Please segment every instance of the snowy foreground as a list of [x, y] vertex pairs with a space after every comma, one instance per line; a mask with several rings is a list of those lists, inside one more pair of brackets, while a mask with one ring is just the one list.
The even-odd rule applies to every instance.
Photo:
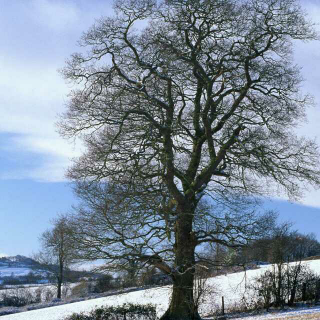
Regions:
[[[167, 309], [170, 297], [170, 286], [156, 288], [127, 293], [123, 294], [68, 304], [42, 309], [2, 316], [0, 320], [61, 320], [75, 312], [88, 312], [97, 307], [108, 305], [120, 305], [124, 303], [154, 304], [157, 308], [157, 313], [159, 317]], [[269, 266], [260, 269], [243, 272], [234, 273], [209, 279], [207, 284], [215, 290], [207, 295], [200, 311], [201, 315], [204, 317], [221, 308], [221, 299], [224, 295], [226, 309], [231, 308], [244, 296], [249, 298], [251, 293], [246, 290], [246, 286], [250, 281], [264, 272]], [[320, 307], [277, 314], [269, 314], [252, 317], [246, 317], [245, 320], [280, 319], [320, 319]], [[320, 273], [320, 260], [303, 262], [303, 264], [308, 264], [313, 271]], [[312, 318], [303, 318], [312, 313]]]

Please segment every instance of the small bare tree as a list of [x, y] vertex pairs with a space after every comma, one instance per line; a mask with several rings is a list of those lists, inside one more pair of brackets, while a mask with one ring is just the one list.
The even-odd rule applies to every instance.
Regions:
[[56, 279], [57, 283], [57, 298], [61, 299], [62, 293], [62, 285], [64, 281], [65, 273], [68, 268], [75, 260], [75, 250], [70, 236], [71, 230], [67, 220], [66, 216], [61, 216], [53, 221], [53, 228], [46, 231], [40, 236], [40, 238], [42, 249], [36, 256], [35, 254], [35, 259], [50, 273], [54, 275]]

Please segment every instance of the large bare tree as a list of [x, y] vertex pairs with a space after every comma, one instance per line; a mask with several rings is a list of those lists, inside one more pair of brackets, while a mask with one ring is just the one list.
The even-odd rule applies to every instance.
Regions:
[[[313, 40], [318, 38], [296, 0], [168, 0], [159, 2], [150, 0], [123, 0], [115, 2], [115, 16], [98, 21], [82, 38], [80, 43], [88, 53], [73, 55], [63, 71], [64, 77], [77, 85], [70, 95], [68, 108], [61, 121], [61, 133], [70, 137], [80, 136], [86, 142], [87, 152], [77, 160], [69, 171], [69, 177], [78, 181], [110, 181], [114, 184], [123, 184], [128, 191], [127, 201], [132, 201], [134, 192], [147, 194], [168, 195], [161, 200], [155, 196], [154, 201], [158, 201], [158, 219], [172, 227], [165, 241], [172, 241], [173, 266], [166, 264], [163, 257], [146, 252], [146, 260], [173, 275], [173, 292], [170, 306], [163, 319], [195, 318], [192, 293], [196, 247], [207, 241], [220, 240], [204, 228], [197, 229], [198, 205], [205, 192], [211, 194], [217, 202], [231, 194], [262, 195], [283, 192], [292, 197], [298, 197], [301, 183], [320, 184], [319, 156], [315, 142], [294, 136], [294, 128], [304, 117], [305, 108], [313, 101], [300, 93], [301, 78], [298, 67], [292, 63], [292, 40]], [[144, 210], [134, 212], [144, 222], [148, 221]], [[130, 224], [132, 210], [129, 210], [125, 221]], [[131, 224], [133, 234], [138, 226]], [[159, 235], [154, 230], [154, 242]]]

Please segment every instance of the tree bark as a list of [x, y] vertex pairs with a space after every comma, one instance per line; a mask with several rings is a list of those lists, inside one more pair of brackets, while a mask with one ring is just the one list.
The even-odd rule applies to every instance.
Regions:
[[198, 313], [198, 306], [195, 304], [193, 292], [193, 288], [195, 265], [194, 253], [196, 244], [194, 235], [192, 231], [193, 214], [191, 209], [183, 212], [190, 212], [186, 214], [180, 213], [176, 222], [175, 243], [176, 258], [175, 263], [175, 269], [172, 275], [173, 279], [173, 286], [170, 304], [168, 309], [161, 318], [161, 320], [170, 320], [201, 319]]

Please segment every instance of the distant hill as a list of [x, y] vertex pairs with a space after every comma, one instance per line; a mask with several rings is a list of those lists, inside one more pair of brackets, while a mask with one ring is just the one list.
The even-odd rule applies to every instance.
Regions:
[[40, 265], [39, 263], [32, 259], [21, 255], [16, 255], [18, 256], [13, 256], [9, 257], [9, 256], [0, 258], [0, 267], [39, 267]]
[[19, 278], [27, 276], [31, 273], [38, 276], [46, 276], [46, 272], [43, 269], [39, 263], [32, 259], [21, 255], [6, 257], [0, 257], [0, 279], [4, 279], [9, 277], [12, 278]]
[[[0, 257], [0, 285], [13, 284], [38, 283], [43, 283], [47, 281], [55, 281], [54, 270], [58, 269], [58, 266], [51, 265], [49, 269], [48, 266], [44, 266], [39, 263], [31, 258], [26, 257], [21, 255], [7, 257]], [[65, 279], [70, 282], [78, 281], [80, 279], [84, 277], [91, 278], [97, 278], [102, 275], [94, 272], [88, 271], [66, 270], [65, 273]]]

